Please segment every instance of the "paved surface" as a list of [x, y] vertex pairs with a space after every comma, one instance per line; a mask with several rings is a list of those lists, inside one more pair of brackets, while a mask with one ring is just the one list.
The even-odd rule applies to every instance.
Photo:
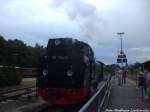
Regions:
[[136, 87], [135, 83], [131, 80], [127, 79], [126, 85], [125, 83], [123, 86], [118, 86], [117, 84], [117, 80], [114, 78], [113, 77], [111, 84], [112, 82], [112, 87], [109, 103], [107, 108], [109, 111], [109, 109], [114, 111], [114, 109], [118, 109], [133, 110], [149, 110], [146, 112], [150, 112], [150, 101], [148, 100], [144, 100], [142, 103], [142, 101], [138, 99], [138, 89]]

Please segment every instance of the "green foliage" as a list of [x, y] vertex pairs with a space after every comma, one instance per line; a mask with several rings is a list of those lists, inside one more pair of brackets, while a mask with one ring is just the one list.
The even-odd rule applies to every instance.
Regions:
[[115, 68], [118, 66], [115, 64], [111, 64], [113, 65], [108, 65], [104, 66], [104, 73], [107, 74], [115, 75]]
[[32, 46], [28, 46], [22, 41], [17, 39], [11, 40], [5, 40], [4, 37], [0, 36], [0, 65], [12, 66], [16, 65], [14, 66], [25, 67], [37, 67], [38, 65], [38, 61], [40, 57], [44, 54], [45, 50], [45, 48], [44, 47], [37, 44], [33, 47]]
[[142, 69], [141, 66], [142, 68], [142, 64], [137, 62], [133, 64], [131, 64], [129, 65], [128, 70], [128, 75], [127, 76], [132, 79], [135, 80], [137, 80], [137, 77], [139, 73]]
[[16, 67], [14, 66], [23, 67], [38, 67], [38, 61], [41, 56], [44, 55], [45, 51], [45, 49], [44, 47], [37, 44], [33, 47], [32, 46], [28, 46], [22, 41], [17, 39], [11, 40], [5, 40], [4, 37], [0, 36], [0, 66], [8, 66], [6, 67], [0, 67], [0, 86], [13, 85], [20, 84], [22, 77], [19, 71], [14, 69]]
[[0, 86], [6, 86], [13, 85], [17, 85], [21, 83], [22, 77], [19, 71], [18, 71], [13, 67], [1, 67], [0, 70]]
[[141, 69], [141, 64], [137, 62], [136, 63], [129, 65], [128, 70], [129, 74], [131, 75], [135, 75], [139, 73]]

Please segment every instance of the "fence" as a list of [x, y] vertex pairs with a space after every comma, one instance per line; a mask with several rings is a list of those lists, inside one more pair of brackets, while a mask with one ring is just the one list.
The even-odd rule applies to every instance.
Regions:
[[111, 77], [109, 77], [107, 81], [103, 83], [99, 89], [89, 101], [77, 112], [101, 112], [104, 108], [104, 106], [106, 106], [108, 102], [110, 93], [111, 85], [110, 80], [111, 82]]

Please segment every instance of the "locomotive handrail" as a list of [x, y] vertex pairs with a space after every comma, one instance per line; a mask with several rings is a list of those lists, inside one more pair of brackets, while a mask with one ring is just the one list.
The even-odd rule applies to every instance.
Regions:
[[110, 82], [111, 78], [110, 76], [107, 81], [101, 85], [101, 87], [99, 89], [91, 99], [77, 112], [98, 112], [102, 111], [103, 106], [104, 106], [105, 101], [108, 96], [109, 99], [110, 90], [111, 86]]

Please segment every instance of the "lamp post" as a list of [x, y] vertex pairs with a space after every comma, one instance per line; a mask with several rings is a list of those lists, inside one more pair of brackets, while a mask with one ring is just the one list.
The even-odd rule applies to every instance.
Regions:
[[122, 45], [122, 35], [124, 35], [124, 32], [119, 32], [116, 34], [120, 36], [121, 46], [121, 54], [123, 50]]
[[[122, 45], [123, 47], [122, 42], [122, 37], [124, 34], [124, 32], [119, 32], [116, 34], [120, 36], [121, 46], [120, 55], [122, 56], [124, 54], [123, 49]], [[121, 59], [121, 67], [123, 67], [123, 59]]]

